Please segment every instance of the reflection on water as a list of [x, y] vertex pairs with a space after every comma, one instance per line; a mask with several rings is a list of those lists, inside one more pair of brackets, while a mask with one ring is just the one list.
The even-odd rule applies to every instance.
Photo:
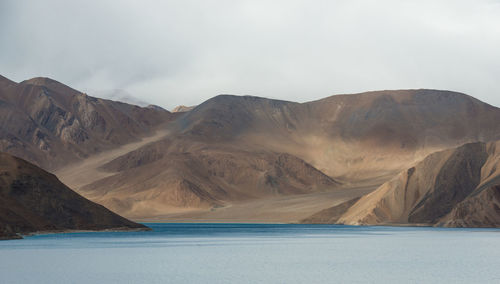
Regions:
[[0, 242], [0, 282], [5, 283], [333, 283], [357, 282], [362, 283], [440, 282], [445, 283], [500, 283], [499, 263], [500, 249], [497, 244], [500, 239], [500, 229], [452, 229], [430, 228], [366, 227], [326, 225], [258, 224], [146, 224], [154, 229], [150, 232], [111, 232], [56, 234], [32, 236], [25, 239]]

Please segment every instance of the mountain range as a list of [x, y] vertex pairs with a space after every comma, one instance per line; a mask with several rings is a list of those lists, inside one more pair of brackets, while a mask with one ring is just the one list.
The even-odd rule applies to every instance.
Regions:
[[384, 91], [332, 96], [316, 101], [300, 103], [247, 96], [219, 95], [194, 107], [183, 107], [171, 113], [159, 107], [142, 107], [91, 97], [51, 79], [36, 78], [18, 83], [0, 77], [0, 150], [24, 159], [56, 174], [63, 182], [83, 196], [129, 218], [142, 221], [191, 220], [273, 222], [289, 222], [363, 224], [405, 224], [451, 226], [499, 226], [498, 187], [500, 181], [496, 179], [496, 141], [500, 139], [500, 109], [461, 93], [428, 89]]

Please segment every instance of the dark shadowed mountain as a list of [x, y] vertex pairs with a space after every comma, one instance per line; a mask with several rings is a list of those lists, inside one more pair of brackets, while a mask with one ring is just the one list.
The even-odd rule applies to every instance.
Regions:
[[55, 175], [49, 173], [23, 160], [4, 153], [0, 153], [0, 238], [18, 238], [20, 234], [27, 234], [40, 231], [83, 230], [98, 230], [113, 229], [117, 230], [148, 229], [144, 226], [130, 221], [114, 213], [103, 207], [84, 198], [60, 182]]

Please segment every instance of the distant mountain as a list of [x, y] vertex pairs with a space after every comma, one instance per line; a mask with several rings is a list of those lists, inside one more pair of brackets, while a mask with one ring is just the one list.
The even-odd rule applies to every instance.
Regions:
[[[17, 83], [0, 76], [0, 150], [18, 156], [55, 173], [67, 184], [86, 197], [128, 217], [150, 220], [182, 215], [189, 219], [195, 213], [217, 211], [219, 217], [234, 205], [253, 204], [247, 211], [257, 216], [260, 208], [269, 208], [269, 204], [289, 204], [294, 216], [302, 209], [310, 216], [312, 207], [295, 205], [293, 199], [309, 195], [308, 202], [325, 204], [317, 210], [328, 209], [329, 213], [321, 217], [324, 222], [336, 221], [344, 209], [357, 207], [366, 197], [356, 200], [360, 195], [377, 188], [418, 163], [434, 152], [450, 149], [469, 143], [484, 143], [500, 140], [500, 110], [462, 93], [424, 89], [369, 92], [349, 95], [336, 95], [312, 102], [300, 103], [247, 96], [219, 95], [193, 107], [180, 107], [173, 114], [157, 106], [142, 107], [91, 97], [48, 78], [36, 78]], [[494, 188], [478, 195], [457, 207], [446, 209], [449, 216], [459, 216], [485, 199], [494, 199]], [[407, 222], [442, 223], [452, 224], [457, 217], [447, 220], [439, 214], [439, 220], [418, 219], [417, 210]], [[327, 208], [323, 199], [326, 194], [342, 196], [342, 200], [332, 200], [331, 206], [350, 199], [340, 207]], [[422, 213], [439, 205], [430, 202]], [[352, 218], [345, 222], [358, 222]], [[275, 202], [264, 205], [269, 199]]]
[[341, 188], [370, 185], [375, 188], [390, 179], [400, 171], [421, 160], [433, 152], [471, 142], [500, 140], [500, 110], [461, 93], [432, 90], [399, 90], [335, 96], [308, 103], [298, 103], [246, 96], [221, 95], [207, 101], [178, 117], [170, 126], [171, 133], [163, 139], [144, 146], [103, 165], [101, 169], [110, 173], [107, 177], [92, 182], [78, 189], [82, 194], [129, 217], [146, 218], [179, 211], [216, 208], [250, 200], [263, 200], [278, 196], [292, 196], [337, 190]]
[[458, 146], [470, 142], [496, 140], [500, 138], [500, 110], [461, 93], [433, 90], [400, 90], [398, 91], [382, 91], [348, 95], [339, 95], [304, 104], [253, 97], [219, 96], [205, 102], [183, 116], [176, 121], [183, 134], [203, 143], [239, 143], [252, 148], [258, 147], [296, 155], [331, 176], [348, 180], [359, 180], [383, 176], [390, 177], [411, 163], [437, 150]]
[[195, 108], [197, 106], [188, 106], [180, 105], [176, 107], [171, 111], [175, 113], [180, 112], [187, 112]]
[[91, 97], [49, 78], [35, 78], [17, 83], [0, 76], [0, 151], [4, 151], [23, 158], [46, 169], [53, 170], [69, 163], [78, 161], [92, 155], [139, 139], [152, 133], [162, 124], [172, 119], [172, 114], [160, 108], [142, 108], [134, 105]]
[[140, 219], [154, 217], [177, 210], [196, 209], [207, 209], [224, 206], [231, 202], [270, 198], [282, 195], [293, 195], [320, 192], [337, 189], [340, 183], [326, 175], [301, 159], [289, 154], [264, 151], [247, 151], [235, 148], [211, 146], [207, 147], [194, 145], [185, 151], [180, 150], [181, 145], [174, 145], [170, 148], [164, 144], [154, 143], [121, 157], [105, 165], [101, 170], [119, 173], [94, 182], [79, 189], [83, 195], [129, 217]]
[[500, 227], [500, 141], [489, 143], [472, 143], [460, 147], [431, 154], [415, 166], [401, 173], [371, 193], [358, 200], [353, 200], [320, 212], [304, 220], [305, 223], [338, 223], [355, 225], [406, 224], [431, 225], [450, 227]]
[[27, 234], [42, 231], [83, 230], [99, 230], [112, 229], [117, 230], [148, 229], [144, 226], [130, 221], [110, 211], [104, 207], [82, 197], [60, 182], [57, 177], [23, 160], [4, 153], [0, 153], [0, 239], [13, 238], [20, 238], [19, 234]]

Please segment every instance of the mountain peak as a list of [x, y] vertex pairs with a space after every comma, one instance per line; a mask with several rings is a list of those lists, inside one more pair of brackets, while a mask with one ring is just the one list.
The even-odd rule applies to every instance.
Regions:
[[17, 84], [17, 83], [1, 75], [0, 76], [0, 84], [3, 85], [13, 85]]
[[47, 77], [35, 77], [30, 79], [22, 81], [21, 83], [35, 85], [41, 86], [45, 86], [56, 83], [58, 84], [62, 84], [62, 83]]

